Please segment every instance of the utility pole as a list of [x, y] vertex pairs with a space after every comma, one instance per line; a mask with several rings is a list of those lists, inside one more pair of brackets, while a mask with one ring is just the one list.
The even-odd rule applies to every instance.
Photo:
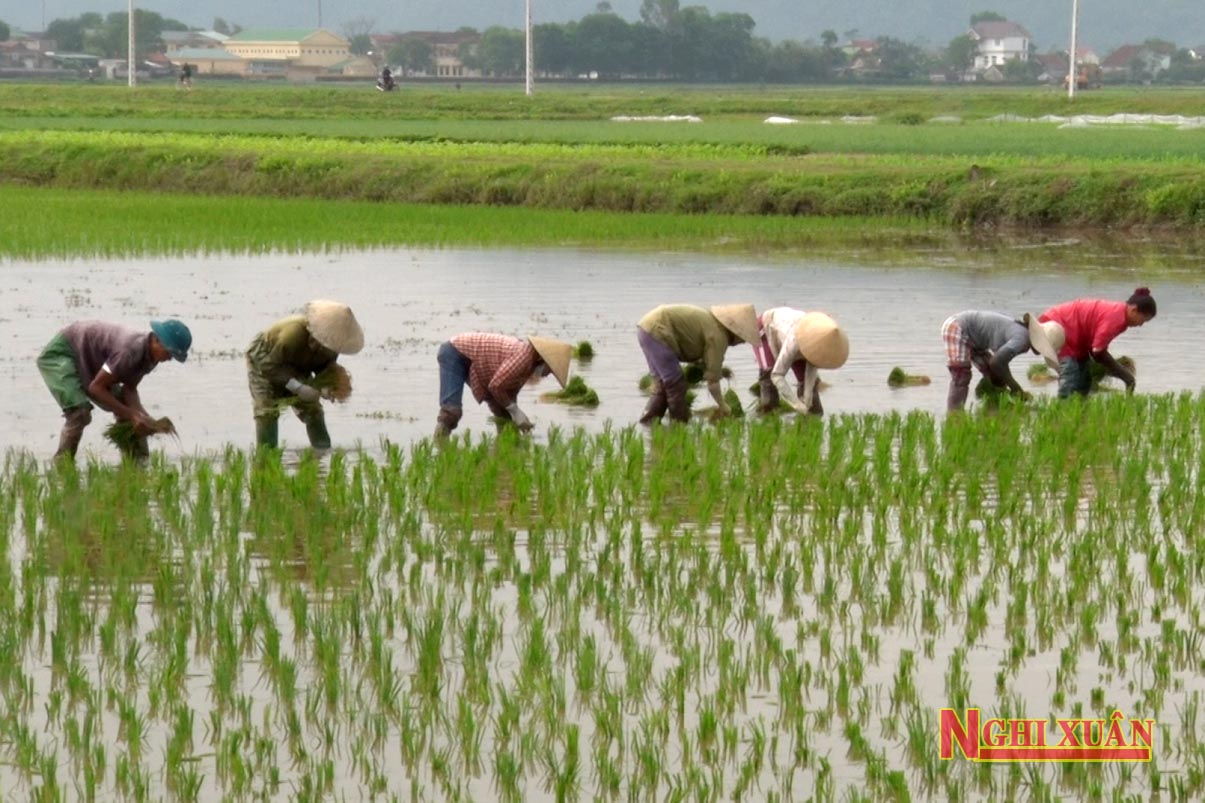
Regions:
[[1068, 99], [1073, 101], [1075, 97], [1078, 78], [1078, 74], [1076, 66], [1077, 60], [1078, 4], [1078, 0], [1072, 0], [1072, 13], [1071, 36], [1069, 58], [1068, 91]]
[[322, 26], [322, 7], [321, 0], [317, 0], [318, 23], [318, 27], [321, 28]]
[[136, 87], [137, 82], [136, 75], [136, 63], [135, 26], [134, 5], [133, 0], [128, 0], [128, 61], [127, 65], [128, 79], [128, 86], [132, 88]]
[[525, 87], [526, 95], [530, 97], [534, 94], [533, 55], [533, 44], [532, 13], [531, 0], [526, 0], [526, 39], [525, 46], [526, 74]]

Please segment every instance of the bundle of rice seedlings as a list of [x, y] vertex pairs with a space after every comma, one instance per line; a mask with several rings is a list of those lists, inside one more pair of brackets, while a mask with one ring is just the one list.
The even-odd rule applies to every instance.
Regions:
[[337, 362], [332, 364], [310, 380], [309, 384], [318, 390], [325, 399], [339, 403], [346, 402], [352, 393], [352, 382], [350, 372]]
[[901, 387], [929, 385], [932, 381], [928, 376], [922, 375], [912, 375], [908, 374], [901, 368], [897, 366], [890, 371], [887, 382], [890, 387]]
[[574, 347], [573, 356], [581, 362], [587, 362], [593, 359], [595, 352], [593, 345], [589, 341], [583, 340]]
[[[124, 452], [132, 451], [141, 437], [133, 422], [125, 420], [116, 420], [107, 427], [102, 435], [120, 450]], [[165, 417], [152, 420], [152, 429], [147, 435], [167, 434], [178, 438], [176, 429], [170, 418]]]
[[540, 396], [541, 400], [586, 407], [597, 407], [600, 402], [596, 391], [589, 387], [581, 377], [575, 375], [569, 381], [563, 390], [545, 393]]

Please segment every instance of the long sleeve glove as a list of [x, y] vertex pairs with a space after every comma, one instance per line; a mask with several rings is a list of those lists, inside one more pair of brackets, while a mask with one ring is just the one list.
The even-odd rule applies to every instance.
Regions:
[[510, 416], [513, 423], [521, 430], [528, 431], [533, 428], [533, 424], [524, 412], [518, 406], [516, 402], [508, 406], [506, 409]]
[[291, 378], [286, 384], [286, 388], [303, 401], [312, 403], [320, 400], [320, 393], [316, 388], [301, 382], [295, 378]]

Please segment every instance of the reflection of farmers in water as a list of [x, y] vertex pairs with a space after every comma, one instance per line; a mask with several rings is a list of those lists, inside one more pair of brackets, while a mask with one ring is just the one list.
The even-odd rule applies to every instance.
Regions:
[[1009, 365], [1014, 357], [1031, 349], [1045, 358], [1052, 369], [1059, 370], [1057, 354], [1064, 341], [1064, 331], [1058, 323], [1051, 321], [1040, 323], [1027, 313], [1020, 321], [999, 312], [967, 310], [945, 320], [941, 332], [946, 349], [948, 367], [951, 377], [947, 400], [947, 411], [963, 410], [969, 390], [973, 364], [995, 387], [1005, 388], [1023, 398], [1029, 397], [1011, 374]]
[[[779, 307], [764, 311], [758, 318], [760, 340], [753, 346], [759, 369], [760, 410], [764, 413], [778, 409], [780, 397], [799, 413], [823, 415], [818, 386], [818, 369], [835, 370], [845, 364], [849, 350], [848, 337], [832, 318], [821, 312], [805, 312], [787, 307]], [[798, 385], [792, 389], [785, 378], [788, 370], [792, 371]]]
[[1103, 366], [1109, 374], [1121, 380], [1126, 386], [1128, 392], [1132, 392], [1135, 385], [1135, 376], [1112, 357], [1107, 348], [1113, 339], [1130, 327], [1139, 327], [1156, 316], [1156, 303], [1147, 288], [1138, 288], [1126, 302], [1115, 302], [1092, 299], [1080, 299], [1052, 307], [1038, 319], [1043, 322], [1052, 321], [1060, 324], [1065, 333], [1065, 342], [1058, 353], [1060, 368], [1059, 398], [1066, 398], [1075, 393], [1086, 396], [1091, 386], [1091, 376], [1089, 370], [1089, 358]]
[[529, 431], [534, 426], [517, 404], [517, 395], [526, 383], [553, 374], [563, 388], [567, 383], [572, 350], [571, 344], [536, 336], [520, 339], [502, 334], [471, 332], [458, 335], [440, 345], [437, 353], [440, 375], [440, 405], [435, 432], [437, 438], [447, 437], [456, 427], [463, 414], [462, 400], [464, 384], [468, 384], [476, 401], [487, 403], [500, 429], [512, 423], [522, 431]]
[[315, 300], [306, 304], [302, 314], [286, 317], [258, 334], [251, 343], [246, 355], [249, 385], [252, 398], [258, 445], [276, 448], [278, 440], [278, 420], [282, 402], [290, 404], [305, 425], [312, 448], [329, 448], [331, 444], [318, 389], [308, 382], [333, 365], [340, 354], [350, 355], [358, 353], [363, 348], [363, 332], [350, 308], [342, 303], [326, 300]]
[[649, 401], [640, 419], [642, 425], [661, 419], [668, 410], [671, 420], [684, 422], [689, 420], [690, 412], [686, 396], [687, 384], [681, 368], [681, 362], [701, 362], [709, 391], [715, 401], [720, 415], [728, 415], [730, 411], [724, 399], [720, 384], [724, 356], [728, 347], [742, 341], [754, 344], [758, 339], [757, 317], [752, 304], [736, 304], [706, 308], [690, 305], [662, 305], [647, 313], [638, 323], [638, 340], [654, 380]]
[[141, 380], [159, 364], [173, 358], [184, 362], [192, 342], [190, 330], [178, 320], [152, 321], [150, 332], [97, 321], [76, 322], [56, 333], [37, 360], [39, 370], [50, 391], [62, 410], [65, 419], [56, 456], [75, 456], [84, 430], [91, 421], [91, 410], [94, 402], [117, 417], [134, 425], [137, 436], [131, 446], [131, 456], [142, 458], [148, 455], [147, 436], [153, 431], [154, 421], [142, 405], [137, 388]]

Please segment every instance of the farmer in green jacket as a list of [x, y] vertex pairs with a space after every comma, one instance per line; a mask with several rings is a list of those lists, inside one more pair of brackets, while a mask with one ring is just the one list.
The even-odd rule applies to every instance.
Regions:
[[136, 438], [129, 448], [129, 456], [141, 459], [148, 455], [147, 437], [153, 430], [153, 420], [142, 404], [138, 390], [141, 380], [159, 364], [170, 359], [185, 362], [193, 338], [187, 326], [175, 319], [150, 322], [150, 332], [99, 321], [81, 321], [69, 325], [54, 336], [38, 357], [37, 364], [45, 383], [63, 412], [64, 421], [55, 458], [66, 455], [74, 459], [84, 430], [89, 424], [94, 403], [135, 426]]
[[640, 419], [641, 425], [661, 420], [667, 411], [672, 421], [686, 422], [690, 417], [689, 404], [686, 399], [687, 385], [680, 362], [702, 362], [705, 382], [721, 416], [731, 413], [724, 399], [720, 385], [724, 356], [729, 347], [742, 341], [753, 344], [759, 340], [757, 315], [752, 304], [719, 305], [706, 308], [682, 304], [660, 305], [648, 313], [638, 322], [637, 337], [654, 381], [649, 401]]
[[254, 338], [246, 354], [249, 386], [252, 398], [257, 445], [275, 448], [278, 442], [278, 420], [282, 407], [291, 406], [304, 424], [312, 448], [329, 449], [331, 444], [325, 421], [320, 392], [313, 384], [314, 378], [335, 364], [340, 354], [349, 355], [358, 353], [363, 348], [363, 332], [350, 308], [342, 303], [326, 300], [315, 300], [306, 304], [302, 313], [279, 320]]

